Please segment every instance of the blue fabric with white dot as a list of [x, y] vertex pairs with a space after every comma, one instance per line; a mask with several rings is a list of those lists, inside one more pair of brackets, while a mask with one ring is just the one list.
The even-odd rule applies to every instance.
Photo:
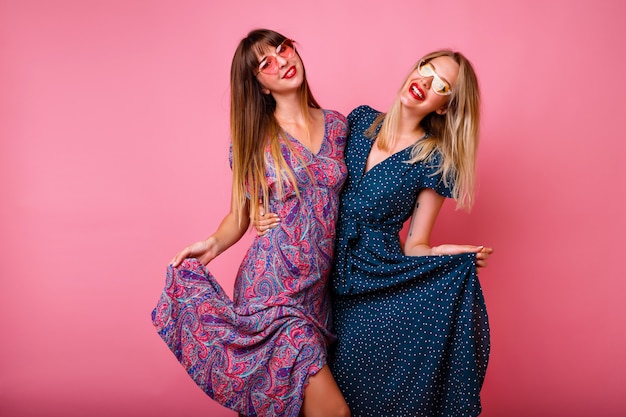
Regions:
[[403, 254], [399, 234], [404, 223], [411, 215], [417, 195], [422, 188], [431, 188], [441, 195], [451, 197], [451, 190], [443, 184], [441, 175], [436, 173], [439, 158], [409, 165], [410, 148], [400, 151], [365, 172], [366, 161], [373, 143], [364, 133], [380, 113], [368, 106], [361, 106], [351, 112], [348, 118], [350, 133], [346, 149], [348, 177], [342, 193], [332, 282], [334, 323], [338, 341], [332, 352], [330, 365], [334, 376], [350, 407], [353, 417], [477, 416], [481, 413], [480, 392], [485, 376], [490, 350], [489, 324], [484, 300], [475, 265], [475, 254], [412, 257]]

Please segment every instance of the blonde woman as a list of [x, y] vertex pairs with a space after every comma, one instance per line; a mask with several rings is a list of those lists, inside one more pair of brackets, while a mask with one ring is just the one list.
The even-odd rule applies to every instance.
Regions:
[[[483, 266], [492, 249], [480, 246], [454, 245], [431, 246], [431, 232], [446, 196], [454, 198], [458, 207], [469, 208], [473, 202], [476, 154], [479, 126], [479, 91], [476, 76], [468, 60], [461, 53], [443, 50], [431, 53], [419, 60], [402, 85], [390, 110], [385, 115], [366, 106], [355, 109], [348, 118], [351, 131], [346, 149], [346, 162], [349, 174], [342, 196], [335, 264], [333, 276], [335, 327], [338, 340], [331, 369], [355, 416], [475, 416], [481, 412], [479, 395], [489, 357], [489, 328], [482, 294], [476, 273], [476, 266]], [[405, 221], [410, 218], [410, 224], [405, 242], [400, 242], [399, 233]]]
[[[274, 31], [261, 29], [250, 32], [239, 44], [231, 65], [231, 115], [233, 190], [230, 210], [215, 232], [206, 239], [188, 246], [175, 256], [168, 269], [165, 289], [152, 315], [157, 331], [196, 383], [213, 399], [247, 417], [264, 416], [308, 417], [349, 416], [349, 410], [329, 370], [327, 363], [327, 346], [335, 339], [330, 332], [330, 303], [328, 289], [340, 191], [347, 174], [343, 158], [347, 129], [346, 118], [335, 111], [322, 110], [314, 98], [307, 83], [304, 66], [292, 40]], [[255, 239], [240, 266], [235, 282], [234, 300], [230, 300], [205, 265], [240, 239], [250, 224], [249, 214], [259, 211], [256, 201], [264, 201], [264, 209], [278, 213], [283, 219], [282, 225]]]

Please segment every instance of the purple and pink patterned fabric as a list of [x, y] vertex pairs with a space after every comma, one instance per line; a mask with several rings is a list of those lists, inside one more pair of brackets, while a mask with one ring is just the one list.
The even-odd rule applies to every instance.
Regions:
[[212, 398], [221, 404], [247, 416], [298, 416], [308, 378], [320, 370], [327, 362], [327, 346], [335, 340], [330, 331], [331, 317], [328, 283], [332, 260], [340, 191], [347, 174], [343, 158], [347, 129], [346, 117], [336, 112], [325, 110], [325, 134], [320, 151], [314, 153], [288, 134], [282, 146], [283, 155], [295, 174], [300, 194], [299, 199], [292, 184], [286, 184], [282, 197], [276, 190], [276, 173], [269, 152], [266, 171], [271, 193], [268, 210], [279, 215], [282, 220], [280, 225], [261, 237], [256, 237], [243, 260], [235, 281], [234, 300], [230, 299], [207, 268], [195, 259], [187, 259], [177, 268], [168, 267], [165, 288], [151, 317], [159, 334], [196, 383]]

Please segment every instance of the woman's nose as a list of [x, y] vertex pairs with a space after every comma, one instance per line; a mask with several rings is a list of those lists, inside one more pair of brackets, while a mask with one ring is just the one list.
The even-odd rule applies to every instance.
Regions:
[[277, 54], [276, 59], [279, 66], [280, 67], [282, 67], [286, 65], [287, 61], [287, 59]]

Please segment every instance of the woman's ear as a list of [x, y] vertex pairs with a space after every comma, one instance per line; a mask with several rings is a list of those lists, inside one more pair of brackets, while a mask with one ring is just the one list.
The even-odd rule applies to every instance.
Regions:
[[448, 110], [447, 106], [444, 106], [436, 110], [436, 113], [440, 115], [442, 115], [446, 114]]
[[262, 87], [261, 90], [262, 94], [270, 95], [269, 94], [271, 93], [270, 90], [264, 87]]

